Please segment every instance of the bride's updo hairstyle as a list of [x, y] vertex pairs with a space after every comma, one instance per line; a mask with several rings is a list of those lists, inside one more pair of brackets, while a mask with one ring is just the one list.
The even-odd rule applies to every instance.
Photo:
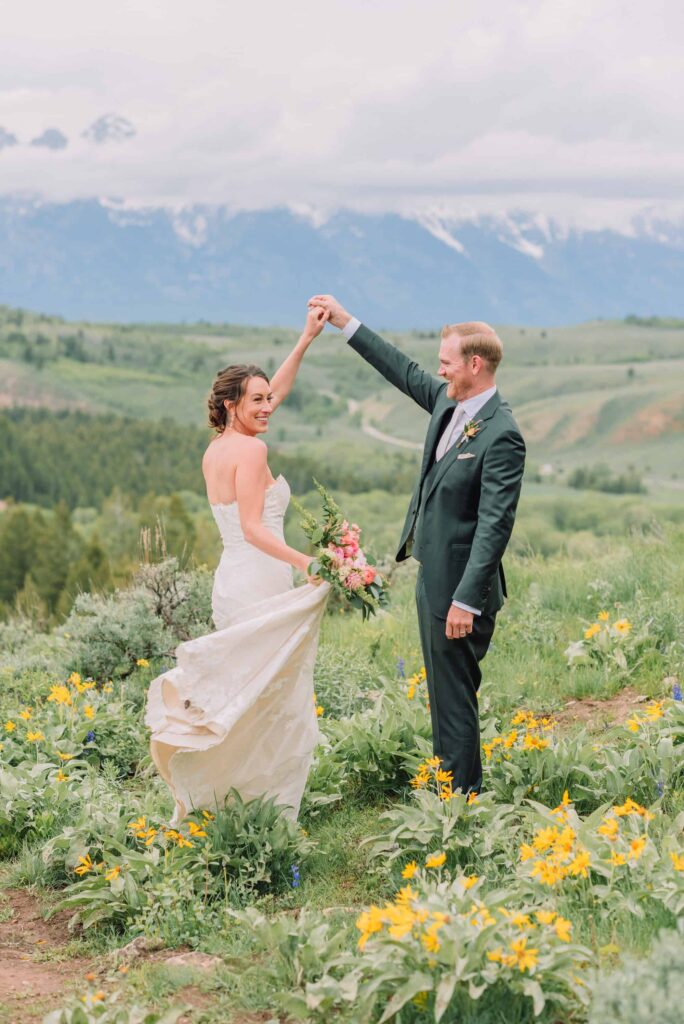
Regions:
[[215, 429], [219, 434], [224, 432], [229, 423], [228, 413], [224, 403], [227, 401], [236, 405], [244, 396], [248, 380], [254, 377], [260, 377], [270, 385], [269, 378], [261, 368], [252, 364], [234, 364], [219, 371], [214, 381], [208, 401], [209, 425]]

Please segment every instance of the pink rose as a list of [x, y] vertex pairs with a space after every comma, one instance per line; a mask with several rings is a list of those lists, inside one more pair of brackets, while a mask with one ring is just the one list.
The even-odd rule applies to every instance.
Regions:
[[373, 583], [375, 579], [377, 574], [377, 570], [372, 566], [368, 566], [365, 570], [364, 575], [364, 584], [367, 586]]

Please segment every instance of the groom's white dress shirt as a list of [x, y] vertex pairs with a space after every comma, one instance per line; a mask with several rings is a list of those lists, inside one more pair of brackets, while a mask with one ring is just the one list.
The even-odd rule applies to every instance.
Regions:
[[[461, 437], [466, 423], [476, 418], [478, 412], [496, 392], [497, 388], [493, 386], [477, 395], [459, 402], [438, 443], [435, 454], [436, 461], [440, 460]], [[342, 329], [343, 336], [348, 341], [362, 324], [356, 317], [351, 317]], [[476, 615], [481, 615], [481, 610], [453, 600], [452, 604]]]

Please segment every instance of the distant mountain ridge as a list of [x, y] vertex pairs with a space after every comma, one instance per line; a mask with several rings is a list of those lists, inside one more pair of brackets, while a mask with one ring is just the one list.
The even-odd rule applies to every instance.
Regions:
[[374, 215], [340, 211], [323, 222], [285, 208], [235, 213], [224, 207], [192, 206], [177, 210], [162, 208], [134, 209], [112, 201], [80, 200], [59, 204], [13, 196], [0, 197], [0, 303], [53, 312], [70, 318], [125, 321], [202, 319], [259, 324], [295, 324], [301, 321], [304, 301], [311, 293], [325, 289], [336, 293], [355, 314], [380, 327], [428, 329], [452, 320], [483, 319], [501, 323], [560, 324], [629, 314], [675, 316], [684, 314], [684, 225], [644, 218], [624, 233], [607, 229], [578, 231], [528, 211], [450, 220], [429, 211], [413, 218], [394, 214]]

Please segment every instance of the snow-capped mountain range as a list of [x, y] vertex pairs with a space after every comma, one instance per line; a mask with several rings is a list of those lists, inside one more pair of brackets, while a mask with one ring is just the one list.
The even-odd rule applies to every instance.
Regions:
[[[137, 134], [134, 126], [125, 118], [113, 113], [109, 113], [99, 117], [82, 132], [81, 136], [88, 141], [99, 145], [110, 142], [121, 142], [131, 138]], [[58, 128], [49, 127], [37, 136], [23, 143], [32, 146], [42, 147], [53, 150], [60, 150], [66, 148], [70, 142], [67, 135]], [[0, 126], [0, 151], [5, 148], [20, 146], [22, 142], [15, 133], [4, 126]]]
[[574, 226], [529, 210], [454, 216], [429, 207], [416, 214], [367, 214], [342, 210], [325, 217], [288, 207], [238, 213], [226, 207], [135, 208], [124, 202], [85, 199], [60, 204], [16, 196], [0, 197], [0, 302], [77, 318], [120, 320], [199, 320], [291, 325], [301, 322], [305, 301], [313, 291], [333, 291], [361, 318], [379, 327], [435, 329], [448, 320], [484, 319], [499, 323], [557, 324], [635, 315], [684, 316], [684, 219], [668, 219], [646, 209], [621, 228]]

